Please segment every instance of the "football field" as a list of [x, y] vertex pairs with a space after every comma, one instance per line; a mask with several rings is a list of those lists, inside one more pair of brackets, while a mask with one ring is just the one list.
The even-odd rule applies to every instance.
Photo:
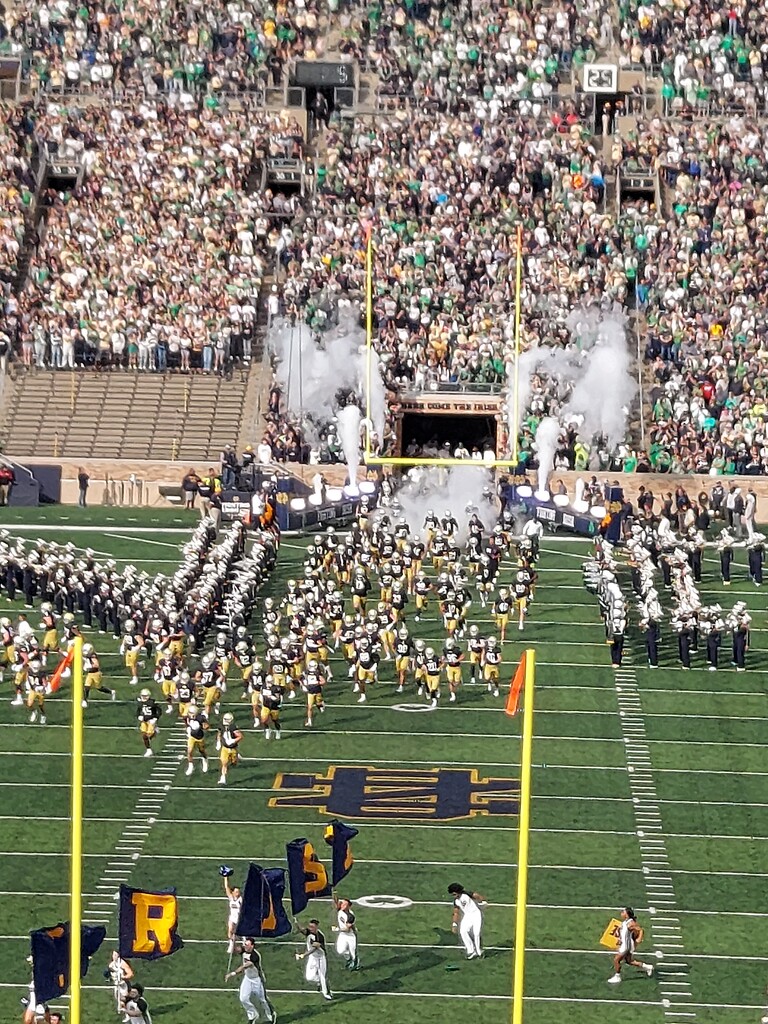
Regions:
[[[97, 693], [86, 712], [84, 918], [107, 923], [108, 939], [83, 984], [84, 1022], [99, 1024], [114, 1018], [114, 1002], [102, 974], [116, 935], [115, 893], [120, 882], [150, 888], [177, 887], [184, 950], [154, 963], [133, 962], [156, 1024], [243, 1021], [235, 982], [226, 983], [226, 907], [218, 865], [231, 864], [241, 885], [249, 862], [284, 867], [286, 842], [305, 836], [327, 863], [323, 826], [335, 816], [359, 829], [353, 870], [339, 889], [357, 902], [362, 970], [348, 973], [330, 950], [331, 1003], [304, 983], [295, 935], [261, 943], [269, 994], [282, 1022], [302, 1020], [455, 1024], [470, 1017], [485, 1024], [506, 1024], [511, 1016], [521, 715], [513, 720], [483, 687], [464, 685], [456, 702], [426, 713], [414, 692], [397, 695], [388, 661], [366, 705], [357, 704], [337, 656], [325, 714], [305, 730], [302, 701], [284, 703], [282, 740], [268, 742], [254, 731], [234, 679], [224, 702], [246, 735], [228, 787], [217, 787], [218, 771], [184, 775], [182, 725], [164, 715], [154, 760], [144, 759], [134, 715], [135, 696], [112, 638], [85, 631], [103, 659], [106, 685], [117, 687], [117, 702]], [[714, 554], [707, 553], [701, 590], [704, 603], [746, 601], [755, 626], [746, 673], [735, 673], [724, 642], [719, 673], [707, 672], [700, 652], [690, 672], [681, 671], [668, 621], [663, 624], [662, 668], [647, 669], [640, 635], [632, 631], [622, 671], [612, 672], [596, 600], [582, 586], [581, 565], [589, 544], [563, 536], [543, 540], [537, 591], [525, 633], [512, 629], [503, 650], [506, 686], [525, 646], [537, 653], [525, 1019], [530, 1024], [583, 1024], [629, 1012], [634, 1024], [752, 1024], [760, 1018], [768, 964], [764, 941], [768, 842], [766, 592], [750, 584], [740, 552], [730, 588], [721, 587]], [[0, 1020], [17, 1020], [28, 981], [29, 930], [68, 919], [70, 729], [69, 685], [49, 700], [47, 726], [28, 724], [26, 710], [9, 705], [13, 690], [6, 679], [0, 713]], [[0, 523], [15, 536], [64, 540], [151, 572], [172, 572], [195, 520], [176, 510], [3, 510]], [[626, 904], [633, 905], [646, 934], [638, 955], [657, 966], [653, 979], [626, 967], [622, 985], [608, 985], [611, 954], [598, 943], [607, 922]], [[445, 888], [454, 880], [485, 895], [484, 960], [467, 962], [451, 931], [451, 902]], [[305, 540], [284, 538], [278, 568], [262, 595], [280, 597], [286, 580], [300, 574]], [[441, 648], [444, 636], [434, 599], [428, 615], [411, 632]], [[331, 903], [310, 904], [331, 944]], [[473, 602], [471, 621], [491, 633], [490, 613]], [[0, 598], [0, 615], [22, 609]], [[259, 614], [250, 626], [261, 642]]]

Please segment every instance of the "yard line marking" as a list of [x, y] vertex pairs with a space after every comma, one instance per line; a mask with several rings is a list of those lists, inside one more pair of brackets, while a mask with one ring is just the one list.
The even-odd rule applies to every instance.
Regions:
[[[606, 958], [605, 951], [592, 949], [537, 947], [526, 947], [526, 953], [550, 955], [577, 955]], [[386, 949], [399, 948], [432, 950], [461, 953], [459, 946], [447, 945], [391, 942], [385, 943], [369, 943], [366, 948], [379, 948]], [[698, 960], [707, 960], [740, 961], [760, 963], [768, 963], [768, 957], [731, 954], [689, 954], [687, 959]], [[184, 937], [185, 945], [209, 945], [221, 947], [223, 943], [221, 939], [197, 939]], [[29, 933], [0, 935], [0, 941], [18, 941], [29, 942]], [[664, 959], [659, 965], [666, 975], [668, 968], [678, 968], [686, 965]], [[498, 945], [485, 947], [493, 951], [508, 952], [514, 950], [513, 946]], [[262, 938], [260, 944], [286, 945], [276, 939]], [[104, 941], [113, 943], [118, 941], [117, 937], [108, 935]], [[112, 901], [101, 901], [106, 905], [112, 905]]]
[[[97, 892], [104, 889], [116, 893], [118, 885], [127, 881], [133, 869], [133, 862], [127, 866], [124, 859], [126, 845], [130, 843], [133, 859], [137, 859], [148, 837], [151, 826], [155, 820], [166, 794], [164, 793], [157, 810], [144, 808], [140, 808], [138, 802], [146, 799], [146, 784], [139, 796], [131, 817], [143, 818], [146, 824], [138, 825], [129, 820], [124, 826], [123, 832], [102, 872], [101, 884], [96, 885]], [[172, 764], [175, 772], [179, 766], [178, 754], [186, 745], [184, 736], [177, 733], [171, 737], [154, 762], [149, 778], [152, 779], [156, 772], [164, 771], [165, 767]], [[104, 903], [92, 896], [86, 899], [84, 910], [84, 917], [87, 921]], [[115, 903], [108, 916], [109, 921], [117, 908]]]
[[[633, 797], [597, 796], [575, 794], [569, 795], [543, 794], [537, 796], [537, 801], [581, 801], [590, 803], [599, 802], [625, 804], [633, 803]], [[666, 804], [686, 806], [719, 806], [751, 808], [768, 808], [768, 802], [730, 801], [712, 801], [669, 799], [660, 799], [656, 802], [662, 805]], [[69, 783], [39, 783], [21, 780], [17, 782], [0, 782], [0, 788], [7, 787], [16, 789], [26, 787], [37, 789], [69, 789]], [[88, 784], [83, 788], [97, 790], [108, 789], [135, 791], [135, 785], [121, 784], [94, 784]], [[153, 807], [162, 804], [162, 799], [158, 795], [147, 798], [139, 798], [137, 806], [151, 813]], [[236, 785], [237, 793], [279, 793], [274, 787], [256, 787]], [[184, 792], [211, 792], [211, 788], [204, 786], [187, 786]], [[636, 787], [638, 792], [647, 787], [641, 783]]]
[[[538, 904], [529, 903], [529, 909], [546, 911], [601, 912], [615, 912], [615, 906], [576, 905], [572, 904], [564, 905]], [[699, 910], [680, 910], [675, 913], [686, 915], [697, 916], [742, 917], [750, 919], [768, 918], [768, 913], [753, 912]], [[24, 897], [37, 896], [55, 898], [69, 898], [69, 892], [27, 893], [15, 891], [0, 892], [0, 897]], [[178, 900], [221, 902], [222, 897], [193, 894], [186, 895], [178, 894]], [[445, 901], [413, 900], [414, 906], [445, 907]], [[501, 902], [489, 902], [488, 906], [503, 909], [514, 909], [517, 904]], [[637, 906], [638, 911], [653, 914], [652, 906]], [[114, 886], [101, 886], [112, 890]]]
[[[651, 880], [651, 863], [647, 860], [650, 850], [667, 857], [666, 844], [663, 838], [652, 840], [645, 837], [648, 832], [662, 834], [660, 809], [653, 779], [649, 743], [645, 735], [644, 717], [636, 717], [634, 709], [641, 705], [641, 696], [634, 670], [628, 669], [614, 685], [619, 713], [619, 721], [626, 741], [628, 776], [639, 842], [648, 906], [653, 908], [660, 907], [669, 910], [677, 905], [671, 880], [665, 883], [663, 890], [658, 888], [656, 883]], [[670, 1000], [669, 1005], [673, 1008], [675, 999], [692, 999], [689, 981], [676, 982], [674, 989], [668, 989]], [[632, 765], [637, 763], [648, 764], [649, 780], [639, 787], [633, 774], [629, 770]], [[654, 940], [658, 949], [675, 948], [684, 951], [684, 946], [661, 942], [661, 938], [679, 938], [680, 934], [671, 935], [668, 928]], [[628, 735], [625, 712], [631, 707], [633, 711], [630, 720], [639, 722], [639, 728], [632, 733], [642, 739], [633, 739]], [[683, 951], [678, 956], [687, 973], [688, 968]], [[667, 926], [680, 925], [670, 913]], [[651, 930], [656, 926], [652, 916]], [[660, 898], [659, 892], [663, 892], [664, 898]]]
[[[203, 825], [250, 826], [257, 825], [261, 826], [288, 825], [305, 828], [308, 822], [278, 822], [274, 820], [251, 821], [224, 819], [196, 819], [168, 818], [161, 823], [166, 826], [198, 824]], [[539, 834], [573, 835], [624, 836], [643, 836], [642, 831], [613, 829], [609, 830], [576, 828], [570, 829], [532, 828], [531, 832]], [[734, 841], [768, 842], [768, 836], [727, 834], [672, 833], [666, 833], [667, 838], [681, 838], [699, 840], [722, 839]], [[397, 823], [372, 822], [365, 820], [366, 829], [382, 828], [412, 829], [435, 828], [435, 822], [426, 820], [417, 822]], [[439, 827], [443, 830], [517, 832], [517, 826], [478, 825], [474, 826], [456, 826], [446, 825], [441, 822]], [[116, 822], [123, 823], [126, 819], [101, 817], [86, 817], [84, 822], [91, 823]], [[45, 816], [35, 815], [34, 821], [69, 821], [67, 816]], [[127, 825], [126, 830], [137, 832], [149, 831], [150, 826], [135, 826]], [[18, 816], [0, 816], [0, 820], [19, 821]], [[654, 839], [646, 839], [649, 846], [654, 844]], [[141, 838], [138, 834], [130, 838]]]
[[[388, 730], [326, 729], [318, 728], [314, 735], [321, 736], [363, 737], [374, 736], [392, 737], [400, 735], [409, 737], [467, 739], [481, 739], [485, 742], [494, 741], [509, 742], [511, 736], [505, 734], [442, 732], [415, 733], [404, 730]], [[674, 740], [646, 738], [644, 743], [666, 745], [764, 749], [765, 744], [739, 741], [724, 741]], [[628, 736], [622, 738], [610, 737], [587, 737], [575, 735], [539, 735], [535, 737], [538, 744], [544, 741], [575, 743], [592, 743], [633, 745], [633, 738]], [[284, 737], [297, 737], [306, 733], [300, 729], [283, 729]], [[106, 730], [119, 729], [124, 732], [121, 727], [101, 726]], [[120, 757], [125, 755], [96, 754], [91, 756], [113, 756]], [[647, 762], [648, 758], [637, 758], [641, 765]], [[240, 760], [261, 760], [260, 758], [248, 757]], [[65, 728], [69, 730], [69, 726], [53, 726], [52, 728]], [[34, 728], [27, 723], [27, 728]], [[8, 754], [21, 752], [4, 752]]]
[[[361, 864], [446, 866], [511, 869], [517, 868], [517, 863], [461, 862], [429, 862], [422, 859], [415, 861], [355, 857], [355, 862]], [[647, 870], [641, 867], [529, 863], [530, 869], [587, 872], [619, 872], [636, 874]], [[726, 871], [679, 869], [668, 869], [669, 874], [680, 875], [749, 878], [768, 878], [768, 872]], [[224, 859], [238, 861], [241, 857], [230, 855], [183, 855], [143, 852], [141, 860], [180, 860], [220, 862]], [[253, 854], [253, 860], [283, 863], [285, 855], [268, 856], [264, 854]], [[31, 851], [11, 850], [0, 850], [0, 857], [29, 857]], [[58, 858], [68, 859], [69, 854], [65, 851], [51, 852], [35, 852], [35, 857]], [[654, 854], [646, 854], [644, 859], [653, 861], [651, 868], [662, 866]], [[109, 855], [105, 853], [83, 853], [85, 858], [102, 859]], [[665, 887], [663, 881], [649, 882], [660, 889]], [[662, 879], [667, 876], [649, 875], [649, 879]], [[125, 848], [128, 853], [136, 849], [133, 845]], [[656, 921], [663, 920], [657, 916]]]
[[[768, 772], [713, 769], [688, 768], [654, 768], [654, 774], [719, 775], [743, 777], [768, 777]], [[539, 770], [585, 771], [614, 772], [626, 773], [626, 766], [578, 765], [569, 765], [547, 762], [546, 764], [534, 763], [532, 767]], [[329, 758], [317, 757], [311, 758], [283, 757], [246, 757], [240, 759], [245, 763], [311, 764], [316, 766], [327, 762]], [[510, 768], [520, 767], [518, 763], [507, 761], [482, 761], [475, 759], [471, 761], [440, 761], [439, 767]], [[32, 758], [37, 757], [71, 757], [67, 752], [0, 751], [0, 756]], [[143, 755], [137, 754], [85, 753], [86, 757], [98, 758], [141, 759]], [[393, 765], [402, 766], [402, 761], [365, 758], [365, 765]], [[334, 764], [359, 765], [362, 759], [333, 756]], [[425, 761], [409, 759], [409, 764], [435, 767], [437, 763], [435, 758]], [[159, 782], [152, 785], [163, 785]], [[658, 741], [668, 743], [672, 741]]]

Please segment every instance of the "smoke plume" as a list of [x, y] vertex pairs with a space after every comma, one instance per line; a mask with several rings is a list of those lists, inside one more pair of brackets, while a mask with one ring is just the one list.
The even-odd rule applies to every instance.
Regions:
[[407, 481], [397, 493], [397, 499], [414, 535], [421, 531], [427, 512], [432, 511], [439, 517], [443, 516], [446, 510], [450, 510], [459, 524], [459, 541], [464, 542], [467, 534], [466, 528], [471, 514], [476, 509], [488, 532], [496, 525], [497, 515], [492, 478], [489, 470], [467, 466], [447, 468], [415, 468], [409, 472]]
[[[573, 342], [567, 349], [538, 346], [523, 353], [520, 358], [518, 415], [516, 424], [514, 413], [514, 362], [507, 365], [509, 392], [507, 403], [507, 420], [510, 431], [517, 430], [528, 412], [554, 420], [563, 426], [574, 425], [582, 442], [591, 447], [596, 434], [604, 437], [610, 446], [620, 443], [626, 435], [629, 410], [637, 389], [626, 333], [626, 318], [619, 305], [615, 304], [607, 309], [596, 305], [574, 309], [566, 321]], [[552, 447], [553, 428], [547, 425], [540, 441], [539, 432], [544, 425], [543, 420], [536, 435], [536, 445], [539, 452], [540, 484], [552, 468], [557, 437]]]
[[347, 466], [350, 487], [355, 489], [357, 481], [357, 474], [360, 463], [360, 435], [361, 413], [359, 407], [355, 404], [345, 406], [339, 411], [337, 419], [339, 435]]

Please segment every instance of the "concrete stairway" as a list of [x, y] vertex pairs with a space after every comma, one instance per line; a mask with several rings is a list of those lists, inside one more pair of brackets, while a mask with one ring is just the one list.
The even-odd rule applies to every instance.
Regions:
[[[110, 372], [101, 373], [34, 370], [22, 374], [14, 381], [7, 379], [0, 416], [0, 447], [11, 456], [176, 459], [195, 462], [216, 459], [223, 445], [237, 443], [245, 413], [249, 371], [235, 372], [230, 380], [211, 375], [149, 374]], [[259, 375], [261, 367], [257, 362], [250, 372]]]

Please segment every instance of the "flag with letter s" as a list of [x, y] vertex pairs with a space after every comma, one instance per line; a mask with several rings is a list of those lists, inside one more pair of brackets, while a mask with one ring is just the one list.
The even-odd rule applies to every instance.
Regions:
[[335, 887], [351, 870], [354, 860], [349, 844], [351, 840], [359, 834], [357, 829], [346, 825], [338, 819], [334, 819], [326, 828], [324, 836], [326, 843], [332, 847], [332, 882]]
[[134, 958], [152, 960], [171, 955], [183, 947], [184, 943], [178, 933], [178, 902], [175, 888], [151, 891], [121, 885], [119, 896], [119, 953], [122, 958], [129, 959]]
[[283, 900], [285, 889], [285, 869], [279, 868], [265, 869], [251, 862], [243, 891], [240, 915], [236, 929], [237, 935], [259, 937], [278, 937], [291, 932], [291, 926], [283, 906]]
[[306, 838], [298, 838], [286, 845], [286, 852], [292, 912], [295, 916], [305, 909], [310, 899], [326, 897], [332, 893], [326, 868], [319, 860], [312, 844]]
[[[35, 998], [39, 1004], [66, 994], [69, 987], [70, 926], [68, 921], [49, 928], [41, 928], [30, 932]], [[81, 926], [81, 978], [86, 975], [91, 957], [98, 951], [106, 935], [106, 929], [102, 926]]]

